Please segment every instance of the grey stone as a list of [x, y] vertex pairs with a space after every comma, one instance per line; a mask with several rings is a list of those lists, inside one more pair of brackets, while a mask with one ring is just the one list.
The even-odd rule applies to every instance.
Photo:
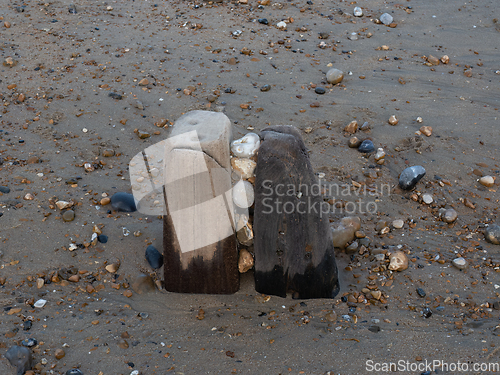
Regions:
[[70, 222], [74, 220], [75, 216], [75, 212], [72, 210], [67, 210], [63, 213], [62, 217], [63, 221], [68, 222]]
[[385, 13], [381, 15], [379, 19], [384, 25], [388, 25], [392, 23], [393, 22], [393, 18], [390, 14], [386, 13]]
[[151, 245], [147, 247], [145, 254], [146, 259], [151, 267], [154, 269], [158, 269], [162, 267], [163, 263], [163, 255], [153, 246]]
[[458, 215], [456, 211], [454, 209], [450, 208], [445, 210], [442, 215], [442, 220], [447, 223], [451, 223], [455, 221], [457, 219]]
[[411, 190], [426, 173], [425, 169], [421, 166], [413, 166], [407, 168], [402, 171], [399, 177], [399, 185], [402, 189], [407, 190]]
[[27, 371], [32, 369], [33, 360], [32, 358], [32, 354], [31, 350], [25, 347], [14, 345], [6, 352], [5, 357], [10, 363], [11, 365], [16, 367], [17, 371], [17, 375], [23, 375]]
[[487, 227], [485, 231], [485, 237], [487, 241], [491, 243], [496, 245], [500, 245], [500, 226], [496, 224], [492, 224]]
[[111, 198], [111, 204], [113, 209], [118, 211], [127, 212], [133, 212], [137, 210], [134, 198], [135, 197], [131, 194], [123, 192], [116, 192]]
[[340, 70], [335, 68], [331, 68], [327, 73], [326, 76], [328, 83], [335, 84], [339, 83], [343, 80], [344, 76], [344, 73]]

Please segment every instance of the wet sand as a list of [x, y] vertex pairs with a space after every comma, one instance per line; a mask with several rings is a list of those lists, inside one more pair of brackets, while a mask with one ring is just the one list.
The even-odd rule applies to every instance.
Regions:
[[[8, 186], [11, 192], [0, 195], [1, 287], [2, 313], [0, 343], [2, 354], [11, 346], [31, 336], [40, 342], [33, 350], [37, 374], [61, 374], [77, 366], [85, 374], [165, 374], [237, 373], [302, 374], [367, 374], [366, 361], [423, 363], [427, 361], [463, 362], [474, 363], [498, 363], [499, 246], [484, 241], [484, 227], [498, 221], [498, 183], [489, 189], [476, 182], [480, 175], [498, 176], [499, 109], [499, 28], [495, 20], [496, 2], [408, 1], [399, 3], [319, 1], [273, 2], [260, 8], [255, 0], [245, 5], [225, 0], [217, 4], [181, 1], [76, 2], [77, 13], [69, 13], [69, 1], [9, 3], [0, 10], [0, 58], [18, 61], [1, 65], [0, 92], [3, 105], [0, 114], [0, 186]], [[141, 273], [153, 274], [143, 255], [149, 243], [161, 250], [162, 218], [116, 212], [98, 202], [106, 195], [130, 190], [127, 166], [132, 156], [168, 136], [175, 120], [193, 108], [222, 111], [233, 121], [234, 138], [275, 124], [291, 124], [302, 130], [315, 172], [324, 173], [327, 183], [352, 186], [391, 185], [382, 195], [361, 197], [363, 203], [376, 202], [375, 213], [354, 212], [363, 219], [361, 229], [371, 241], [365, 254], [336, 249], [342, 289], [336, 300], [297, 300], [262, 296], [255, 293], [252, 272], [242, 275], [240, 292], [230, 296], [173, 294], [162, 290], [125, 297], [130, 284]], [[386, 150], [385, 164], [381, 166], [347, 145], [350, 135], [342, 131], [351, 120], [370, 124], [370, 131], [355, 134]], [[373, 251], [401, 245], [411, 262], [408, 270], [392, 273], [379, 267], [387, 263], [374, 260]], [[397, 188], [399, 172], [410, 165], [423, 165], [428, 172], [411, 193]], [[78, 267], [79, 282], [52, 282], [37, 289], [36, 280], [68, 266]], [[343, 302], [341, 296], [359, 295], [368, 284], [381, 291], [384, 300], [362, 303]], [[63, 222], [59, 209], [50, 207], [51, 197], [74, 202], [75, 221]], [[101, 227], [109, 242], [69, 251], [69, 244], [89, 242], [94, 224]], [[377, 222], [404, 219], [404, 227], [382, 235], [376, 231]], [[332, 66], [346, 73], [341, 84], [329, 86], [324, 75]], [[438, 220], [438, 209], [453, 207], [459, 214], [453, 225]], [[373, 22], [386, 11], [394, 17], [395, 28]], [[449, 64], [425, 65], [427, 56], [449, 56]], [[462, 272], [450, 264], [461, 253], [470, 265]], [[117, 276], [106, 271], [105, 266], [120, 260]], [[0, 371], [6, 375], [15, 371], [2, 357]], [[433, 128], [431, 137], [416, 134], [423, 124]], [[347, 214], [339, 209], [331, 215], [332, 226]], [[424, 193], [432, 194], [434, 202], [428, 206], [419, 201]], [[362, 6], [364, 17], [352, 17], [354, 6]], [[40, 297], [48, 301], [42, 309], [31, 307]], [[345, 202], [358, 200], [358, 196], [330, 197]], [[83, 163], [95, 163], [96, 170], [86, 173]], [[32, 318], [32, 329], [24, 332], [22, 323]], [[58, 361], [53, 355], [59, 347], [66, 355]], [[434, 312], [428, 319], [421, 316], [425, 306]], [[387, 123], [392, 114], [400, 120], [395, 127]], [[325, 95], [315, 94], [314, 86], [325, 87]], [[103, 151], [113, 149], [116, 155], [106, 158]], [[415, 288], [425, 289], [426, 297], [419, 297]], [[275, 26], [286, 19], [287, 31]], [[122, 95], [121, 101], [108, 96], [113, 92]], [[137, 130], [152, 135], [141, 140]], [[196, 318], [202, 308], [205, 312], [203, 320]], [[355, 31], [358, 40], [347, 39]], [[267, 17], [268, 25], [256, 21]], [[34, 200], [22, 199], [30, 192]]]

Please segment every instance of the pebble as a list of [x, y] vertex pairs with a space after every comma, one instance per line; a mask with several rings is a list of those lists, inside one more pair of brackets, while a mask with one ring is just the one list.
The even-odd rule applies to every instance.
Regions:
[[426, 172], [422, 166], [413, 166], [409, 167], [402, 171], [399, 177], [399, 186], [405, 190], [409, 190], [413, 188], [418, 182], [422, 178], [423, 178]]
[[[355, 232], [361, 228], [361, 222], [359, 217], [344, 217], [336, 228], [332, 228], [332, 238], [334, 247], [343, 248], [349, 243], [355, 239]], [[360, 239], [358, 243], [362, 243]]]
[[258, 19], [258, 22], [262, 24], [267, 25], [269, 24], [268, 20], [265, 18], [262, 18]]
[[426, 136], [429, 137], [432, 135], [432, 127], [428, 126], [423, 126], [420, 128], [420, 132]]
[[399, 229], [403, 228], [404, 224], [404, 221], [401, 219], [397, 219], [392, 222], [392, 226], [397, 229]]
[[391, 115], [388, 121], [389, 124], [393, 126], [397, 125], [399, 121], [396, 117], [395, 115]]
[[63, 221], [68, 222], [70, 222], [74, 220], [75, 216], [75, 212], [72, 210], [67, 210], [63, 213], [62, 217]]
[[102, 235], [98, 235], [97, 238], [99, 242], [104, 244], [108, 242], [108, 237], [106, 235], [100, 234]]
[[350, 138], [348, 142], [348, 146], [351, 148], [358, 148], [361, 144], [362, 142], [358, 137], [354, 136]]
[[38, 343], [39, 342], [35, 339], [33, 338], [30, 338], [23, 340], [21, 343], [22, 346], [27, 347], [29, 348], [37, 345]]
[[5, 358], [9, 361], [11, 365], [16, 367], [17, 371], [17, 375], [23, 375], [27, 371], [32, 369], [33, 362], [31, 350], [25, 347], [14, 345], [4, 354]]
[[112, 149], [105, 149], [104, 151], [103, 149], [102, 155], [105, 157], [111, 157], [115, 155], [115, 151]]
[[432, 312], [430, 308], [426, 307], [425, 307], [422, 312], [422, 314], [424, 318], [428, 318], [432, 316]]
[[254, 265], [254, 259], [252, 255], [249, 251], [245, 249], [241, 249], [239, 255], [238, 265], [238, 269], [240, 273], [244, 273], [251, 269]]
[[337, 320], [337, 313], [334, 311], [332, 311], [325, 314], [325, 319], [330, 322], [336, 322]]
[[485, 231], [485, 237], [487, 241], [491, 243], [496, 245], [500, 245], [500, 226], [496, 224], [492, 224], [487, 227]]
[[386, 13], [385, 13], [381, 15], [379, 19], [384, 25], [388, 25], [392, 23], [393, 22], [393, 18], [390, 14]]
[[358, 40], [358, 34], [356, 32], [352, 32], [352, 33], [348, 35], [348, 39], [354, 41]]
[[373, 257], [375, 257], [375, 260], [380, 261], [384, 261], [385, 259], [385, 254], [381, 253], [379, 254], [377, 254]]
[[254, 176], [254, 172], [256, 167], [256, 162], [248, 158], [236, 158], [236, 157], [231, 159], [231, 166], [234, 171], [238, 172], [242, 179], [248, 179]]
[[146, 131], [139, 130], [137, 133], [140, 139], [145, 139], [150, 137], [152, 135]]
[[260, 89], [261, 92], [265, 92], [270, 91], [271, 87], [269, 84], [264, 84], [266, 85], [263, 85]]
[[444, 64], [448, 64], [450, 59], [449, 60], [449, 56], [447, 55], [443, 55], [440, 59], [440, 61]]
[[43, 308], [47, 302], [47, 301], [43, 299], [40, 299], [36, 301], [33, 306], [37, 308]]
[[358, 148], [358, 151], [364, 153], [370, 153], [374, 151], [375, 149], [375, 147], [372, 141], [370, 140], [364, 140], [360, 145]]
[[116, 192], [111, 198], [111, 204], [113, 209], [118, 211], [127, 212], [133, 212], [137, 210], [135, 202], [133, 195], [128, 193], [122, 192]]
[[358, 250], [359, 246], [359, 243], [356, 241], [353, 242], [349, 245], [346, 247], [346, 251], [350, 252], [354, 252]]
[[344, 129], [344, 131], [348, 133], [353, 134], [358, 130], [358, 123], [356, 120], [352, 120]]
[[254, 155], [258, 149], [260, 145], [260, 138], [257, 134], [253, 133], [248, 133], [243, 137], [239, 139], [235, 140], [231, 143], [231, 151], [235, 156], [240, 157], [248, 158]]
[[73, 203], [65, 201], [60, 200], [55, 203], [59, 210], [64, 210], [62, 209], [70, 208], [73, 204]]
[[278, 22], [276, 26], [277, 26], [277, 28], [284, 30], [286, 30], [287, 26], [286, 22], [282, 21]]
[[422, 298], [426, 296], [426, 292], [421, 288], [417, 288], [416, 291], [418, 295]]
[[147, 86], [149, 84], [149, 80], [146, 78], [144, 78], [140, 80], [138, 84], [140, 86]]
[[457, 269], [462, 270], [468, 267], [466, 266], [468, 265], [466, 259], [462, 257], [458, 257], [458, 258], [453, 259], [452, 263]]
[[487, 175], [489, 176], [484, 176], [479, 179], [479, 183], [484, 186], [486, 187], [490, 187], [494, 186], [495, 182], [495, 181], [494, 177]]
[[359, 17], [363, 16], [363, 13], [361, 8], [359, 7], [355, 7], [353, 11], [353, 15], [357, 17]]
[[335, 84], [339, 83], [343, 80], [344, 76], [344, 73], [340, 70], [335, 68], [331, 68], [326, 74], [326, 78], [328, 83]]
[[379, 148], [378, 147], [377, 152], [374, 157], [375, 160], [377, 161], [382, 160], [385, 156], [386, 155], [384, 150], [383, 148]]
[[247, 208], [253, 205], [254, 201], [254, 190], [252, 184], [247, 181], [241, 180], [235, 184], [232, 191], [233, 197], [233, 201], [235, 205], [241, 208]]
[[107, 95], [110, 97], [114, 99], [121, 100], [123, 98], [122, 95], [119, 94], [114, 92], [111, 92]]
[[56, 349], [54, 354], [55, 358], [59, 360], [65, 357], [65, 353], [63, 349]]
[[28, 193], [22, 198], [25, 200], [33, 200], [35, 197], [32, 195], [34, 194]]
[[374, 333], [376, 333], [380, 332], [381, 328], [379, 326], [375, 325], [370, 325], [368, 328], [368, 330]]
[[407, 269], [408, 267], [408, 259], [405, 253], [401, 251], [397, 251], [395, 252], [390, 254], [389, 257], [390, 263], [389, 265], [389, 269], [393, 271], [403, 271]]
[[76, 4], [70, 4], [68, 8], [68, 12], [72, 14], [77, 14], [77, 9], [75, 5]]
[[315, 93], [321, 95], [325, 94], [326, 92], [326, 90], [322, 87], [316, 87], [315, 89]]
[[72, 369], [68, 370], [65, 374], [66, 375], [84, 375], [84, 373], [79, 369]]
[[132, 289], [137, 293], [140, 294], [151, 292], [155, 290], [155, 285], [152, 279], [149, 275], [141, 274], [135, 278], [131, 284]]
[[10, 188], [6, 186], [0, 186], [0, 193], [6, 194], [10, 192]]
[[146, 259], [151, 267], [154, 269], [158, 269], [162, 267], [163, 263], [163, 255], [153, 246], [151, 245], [146, 248], [145, 255]]
[[432, 65], [439, 65], [440, 61], [438, 58], [432, 55], [429, 55], [427, 58], [427, 62]]
[[442, 215], [442, 220], [447, 223], [451, 223], [455, 221], [457, 219], [458, 215], [456, 211], [454, 209], [450, 208], [445, 210]]
[[423, 202], [426, 204], [431, 204], [433, 202], [433, 198], [431, 194], [424, 194], [422, 197]]

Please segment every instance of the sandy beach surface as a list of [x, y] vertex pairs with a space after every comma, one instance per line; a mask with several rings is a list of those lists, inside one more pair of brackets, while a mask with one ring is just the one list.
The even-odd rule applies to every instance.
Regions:
[[[420, 374], [429, 370], [425, 362], [442, 361], [450, 366], [433, 368], [432, 374], [486, 374], [484, 365], [499, 364], [500, 246], [485, 241], [484, 231], [499, 220], [500, 66], [500, 31], [498, 3], [492, 0], [330, 1], [141, 1], [12, 1], [4, 1], [0, 10], [0, 116], [0, 299], [1, 305], [0, 352], [33, 337], [33, 374], [61, 374], [78, 367], [84, 375], [145, 374], [352, 374], [387, 373], [384, 363], [398, 363], [397, 374]], [[100, 201], [118, 192], [131, 192], [127, 165], [134, 155], [168, 136], [177, 117], [196, 109], [222, 111], [232, 120], [234, 138], [272, 125], [291, 124], [301, 130], [314, 169], [330, 185], [349, 186], [351, 194], [325, 196], [332, 204], [331, 227], [346, 215], [359, 216], [367, 245], [353, 250], [335, 249], [342, 289], [336, 299], [299, 300], [261, 295], [255, 291], [252, 271], [241, 275], [241, 288], [235, 295], [192, 295], [169, 293], [161, 288], [162, 271], [154, 272], [143, 256], [148, 244], [162, 250], [162, 218], [115, 211]], [[427, 173], [411, 192], [398, 188], [398, 176], [404, 168], [421, 164]], [[386, 151], [383, 165], [347, 145], [353, 135]], [[389, 258], [377, 256], [400, 248], [409, 258], [409, 268], [401, 272], [388, 270]], [[157, 289], [139, 294], [132, 286], [142, 273], [157, 281]], [[72, 202], [73, 221], [65, 221], [54, 203], [58, 200]], [[335, 86], [326, 81], [326, 72], [333, 67], [344, 71], [344, 80]], [[440, 208], [454, 209], [459, 217], [450, 224], [438, 218]], [[89, 244], [95, 225], [109, 241]], [[366, 126], [352, 135], [343, 129], [353, 120]], [[0, 374], [15, 374], [15, 369], [1, 356]], [[375, 22], [386, 12], [394, 18], [391, 26]], [[462, 271], [451, 264], [460, 255], [468, 265]], [[477, 181], [483, 175], [497, 178], [490, 187]], [[355, 6], [362, 7], [362, 17], [353, 16]], [[47, 300], [43, 308], [32, 307], [40, 299]], [[392, 221], [402, 219], [403, 227], [397, 230]], [[425, 193], [433, 197], [430, 205], [423, 201]], [[387, 121], [394, 115], [399, 122], [393, 126]], [[115, 273], [105, 267], [120, 264]], [[283, 20], [287, 29], [276, 27]]]

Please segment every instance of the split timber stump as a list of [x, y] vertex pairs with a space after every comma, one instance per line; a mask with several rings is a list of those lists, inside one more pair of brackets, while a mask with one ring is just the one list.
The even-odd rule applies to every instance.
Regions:
[[286, 297], [286, 292], [291, 292], [293, 298], [334, 298], [339, 292], [338, 270], [336, 265], [328, 212], [321, 213], [322, 199], [319, 186], [312, 169], [305, 145], [298, 130], [292, 126], [273, 126], [262, 130], [256, 170], [254, 219], [255, 285], [256, 290], [261, 293]]
[[239, 290], [238, 252], [234, 228], [230, 170], [230, 153], [229, 148], [232, 134], [230, 121], [224, 114], [206, 111], [192, 111], [178, 118], [165, 148], [164, 171], [165, 184], [164, 191], [166, 213], [163, 218], [164, 272], [165, 287], [167, 291], [185, 293], [230, 294]]

